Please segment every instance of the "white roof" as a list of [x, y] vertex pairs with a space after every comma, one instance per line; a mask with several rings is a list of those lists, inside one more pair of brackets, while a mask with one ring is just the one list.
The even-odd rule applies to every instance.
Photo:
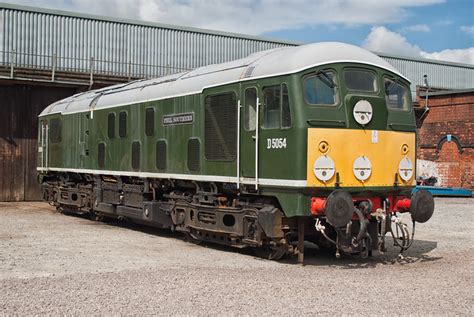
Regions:
[[153, 79], [135, 81], [77, 94], [52, 104], [43, 111], [40, 116], [56, 113], [65, 114], [151, 101], [192, 94], [202, 93], [203, 89], [228, 83], [295, 73], [316, 66], [341, 62], [346, 62], [367, 64], [379, 67], [394, 73], [403, 78], [408, 80], [391, 65], [376, 55], [359, 47], [347, 44], [334, 42], [324, 42], [292, 47], [279, 48], [255, 53], [245, 58], [221, 64], [216, 64], [202, 67], [191, 71]]

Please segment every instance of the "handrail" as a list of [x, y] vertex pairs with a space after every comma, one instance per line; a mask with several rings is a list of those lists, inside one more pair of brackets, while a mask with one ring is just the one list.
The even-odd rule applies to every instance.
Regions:
[[162, 65], [139, 63], [130, 61], [126, 62], [110, 60], [97, 59], [93, 57], [87, 58], [81, 58], [63, 57], [56, 53], [51, 55], [37, 54], [18, 52], [14, 50], [6, 51], [0, 50], [0, 67], [9, 68], [11, 78], [15, 77], [15, 69], [22, 68], [30, 68], [40, 70], [46, 70], [51, 72], [51, 81], [55, 82], [58, 72], [78, 72], [90, 74], [90, 81], [92, 85], [94, 75], [104, 75], [117, 76], [130, 78], [146, 78], [159, 77], [179, 72], [190, 70], [189, 68], [185, 68], [168, 65]]

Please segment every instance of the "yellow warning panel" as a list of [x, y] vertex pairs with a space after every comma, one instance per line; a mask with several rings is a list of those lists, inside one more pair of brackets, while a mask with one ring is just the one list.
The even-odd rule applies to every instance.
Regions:
[[342, 129], [309, 128], [308, 135], [307, 182], [309, 187], [335, 187], [337, 177], [341, 187], [368, 187], [393, 186], [398, 172], [397, 181], [400, 186], [415, 186], [416, 153], [415, 142], [416, 136], [414, 132], [403, 132], [368, 130]]

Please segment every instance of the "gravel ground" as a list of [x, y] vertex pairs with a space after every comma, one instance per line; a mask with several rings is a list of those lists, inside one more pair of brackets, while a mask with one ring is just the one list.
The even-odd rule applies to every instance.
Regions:
[[183, 240], [178, 234], [140, 226], [93, 222], [82, 218], [58, 214], [45, 203], [0, 203], [0, 315], [65, 314], [92, 314], [227, 315], [339, 314], [402, 315], [474, 315], [474, 254], [473, 245], [474, 199], [437, 199], [435, 215], [429, 222], [417, 226], [416, 240], [403, 261], [397, 261], [397, 249], [391, 246], [385, 255], [374, 253], [374, 257], [364, 260], [354, 257], [335, 259], [334, 255], [307, 247], [306, 266], [298, 265], [293, 257], [277, 263], [256, 258], [248, 253], [229, 248], [210, 245], [194, 245]]

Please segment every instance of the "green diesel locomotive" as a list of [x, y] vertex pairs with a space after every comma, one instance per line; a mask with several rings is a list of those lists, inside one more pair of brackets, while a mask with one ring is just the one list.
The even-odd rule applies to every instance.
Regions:
[[413, 221], [426, 222], [434, 211], [434, 201], [428, 192], [420, 191], [410, 195], [415, 183], [416, 151], [416, 126], [408, 80], [388, 63], [372, 53], [354, 46], [340, 43], [318, 43], [259, 52], [243, 59], [155, 79], [135, 81], [78, 94], [50, 105], [39, 115], [39, 144], [38, 171], [44, 199], [64, 210], [90, 214], [92, 218], [114, 217], [182, 232], [192, 240], [216, 242], [241, 248], [252, 247], [267, 258], [277, 259], [286, 254], [299, 254], [302, 261], [304, 240], [312, 241], [323, 247], [333, 247], [337, 253], [357, 253], [367, 257], [373, 250], [385, 251], [384, 238], [388, 233], [400, 232], [394, 241], [403, 251], [411, 245], [412, 239], [408, 226], [398, 219], [401, 213], [410, 212]]

